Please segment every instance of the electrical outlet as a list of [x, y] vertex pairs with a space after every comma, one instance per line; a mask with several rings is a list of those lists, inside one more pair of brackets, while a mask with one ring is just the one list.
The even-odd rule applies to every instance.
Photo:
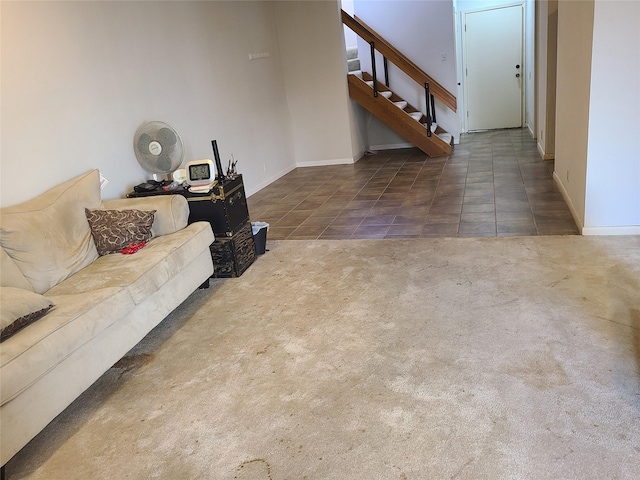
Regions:
[[447, 59], [447, 53], [445, 52], [441, 52], [441, 61], [446, 61]]

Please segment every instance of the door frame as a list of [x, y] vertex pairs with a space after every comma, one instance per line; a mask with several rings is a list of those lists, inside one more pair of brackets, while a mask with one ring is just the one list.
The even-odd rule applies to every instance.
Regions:
[[485, 11], [508, 7], [519, 6], [522, 8], [522, 37], [521, 46], [522, 70], [523, 74], [521, 94], [521, 124], [523, 127], [526, 123], [526, 95], [529, 80], [526, 75], [527, 67], [526, 48], [527, 36], [531, 33], [527, 32], [526, 13], [526, 0], [512, 1], [503, 1], [497, 0], [493, 2], [489, 1], [486, 5], [476, 8], [458, 9], [458, 1], [454, 0], [454, 13], [456, 40], [455, 38], [456, 47], [458, 90], [457, 94], [458, 104], [458, 111], [461, 128], [461, 133], [469, 132], [466, 111], [466, 75], [464, 75], [464, 66], [466, 62], [466, 54], [464, 46], [464, 18], [465, 14]]

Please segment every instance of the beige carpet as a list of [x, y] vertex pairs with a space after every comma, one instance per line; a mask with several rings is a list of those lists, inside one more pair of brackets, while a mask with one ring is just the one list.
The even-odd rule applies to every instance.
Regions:
[[268, 242], [269, 249], [241, 278], [215, 281], [210, 289], [197, 292], [44, 431], [7, 465], [7, 479], [240, 479], [244, 480], [353, 479], [640, 479], [640, 237], [566, 237]]

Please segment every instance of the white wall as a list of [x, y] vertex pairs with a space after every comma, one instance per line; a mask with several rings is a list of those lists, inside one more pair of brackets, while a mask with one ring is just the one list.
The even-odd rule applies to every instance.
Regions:
[[557, 55], [557, 38], [558, 0], [542, 0], [536, 3], [536, 26], [537, 30], [536, 41], [536, 81], [536, 131], [537, 145], [541, 156], [546, 160], [555, 158], [555, 127], [556, 89]]
[[[103, 193], [106, 198], [120, 197], [149, 175], [138, 166], [131, 144], [136, 128], [146, 120], [163, 120], [177, 129], [185, 143], [185, 161], [212, 157], [211, 140], [216, 138], [224, 165], [233, 152], [249, 192], [271, 175], [292, 168], [295, 161], [291, 144], [291, 128], [271, 2], [7, 2], [2, 1], [2, 205], [23, 201], [67, 178], [96, 167], [111, 181]], [[267, 59], [249, 60], [249, 53], [267, 51], [272, 55]], [[268, 163], [270, 172], [264, 173], [263, 164]]]
[[342, 26], [338, 1], [275, 2], [280, 50], [282, 61], [286, 96], [291, 118], [292, 140], [297, 166], [339, 163], [353, 163], [349, 118], [346, 57]]
[[558, 7], [558, 34], [556, 99], [556, 136], [554, 177], [563, 194], [579, 228], [584, 227], [588, 135], [591, 63], [594, 0], [584, 0], [579, 2], [569, 1], [560, 1]]
[[558, 51], [555, 164], [554, 177], [565, 197], [583, 234], [640, 234], [640, 93], [640, 3], [612, 0], [586, 0], [580, 2], [560, 1], [558, 7]]
[[585, 216], [583, 234], [640, 233], [640, 2], [596, 0], [594, 9], [593, 40], [589, 110]]
[[[457, 91], [454, 21], [452, 0], [424, 1], [354, 0], [355, 14], [375, 30], [419, 67], [455, 95]], [[416, 108], [426, 111], [424, 90], [391, 64], [389, 64], [390, 88]], [[406, 140], [396, 134], [372, 116], [368, 125], [369, 143], [372, 147], [398, 146], [406, 144]], [[460, 126], [457, 114], [445, 107], [440, 106], [436, 99], [437, 121], [458, 141]], [[363, 70], [372, 72], [369, 45], [360, 40], [359, 45], [359, 54]], [[380, 56], [377, 63], [378, 78], [384, 82], [384, 73], [382, 60]], [[441, 60], [443, 52], [447, 59]]]
[[[212, 158], [211, 141], [216, 138], [224, 166], [233, 153], [249, 195], [304, 162], [353, 161], [341, 31], [336, 2], [286, 2], [286, 12], [278, 2], [227, 1], [19, 2], [4, 1], [0, 4], [2, 53], [0, 203], [5, 206], [24, 201], [68, 178], [96, 167], [111, 181], [103, 192], [104, 198], [122, 197], [136, 184], [150, 177], [138, 164], [131, 145], [137, 126], [148, 120], [163, 120], [178, 130], [185, 145], [185, 160]], [[249, 60], [249, 53], [269, 52], [269, 57]], [[307, 70], [307, 77], [295, 69], [295, 63]], [[307, 55], [313, 55], [318, 64], [308, 65]], [[291, 40], [304, 43], [289, 46]]]
[[[346, 47], [357, 47], [357, 40], [358, 36], [349, 28], [345, 25], [343, 25], [344, 34]], [[354, 14], [354, 4], [353, 0], [342, 0], [339, 2], [341, 5], [341, 9], [343, 10], [351, 16], [355, 15]]]
[[[349, 99], [348, 105], [352, 147], [352, 155], [355, 160], [361, 159], [365, 152], [369, 148], [367, 122], [370, 116], [370, 114], [354, 100]], [[343, 25], [345, 48], [358, 47], [358, 36], [349, 28], [345, 25]], [[355, 13], [353, 0], [341, 0], [341, 9], [353, 17]]]
[[529, 0], [525, 0], [524, 5], [524, 30], [525, 34], [524, 45], [525, 52], [524, 59], [524, 64], [525, 80], [524, 84], [525, 92], [524, 107], [525, 111], [524, 118], [524, 124], [528, 127], [533, 138], [536, 138], [536, 125], [535, 110], [536, 106], [535, 99], [535, 6], [533, 1]]

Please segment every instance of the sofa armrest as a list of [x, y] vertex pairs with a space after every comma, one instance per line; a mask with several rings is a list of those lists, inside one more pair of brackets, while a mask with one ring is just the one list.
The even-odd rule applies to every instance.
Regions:
[[154, 237], [173, 233], [186, 227], [188, 223], [189, 211], [189, 206], [186, 198], [181, 195], [177, 194], [175, 195], [164, 195], [134, 198], [104, 200], [102, 203], [104, 209], [123, 210], [129, 209], [148, 210], [156, 210], [152, 231]]

